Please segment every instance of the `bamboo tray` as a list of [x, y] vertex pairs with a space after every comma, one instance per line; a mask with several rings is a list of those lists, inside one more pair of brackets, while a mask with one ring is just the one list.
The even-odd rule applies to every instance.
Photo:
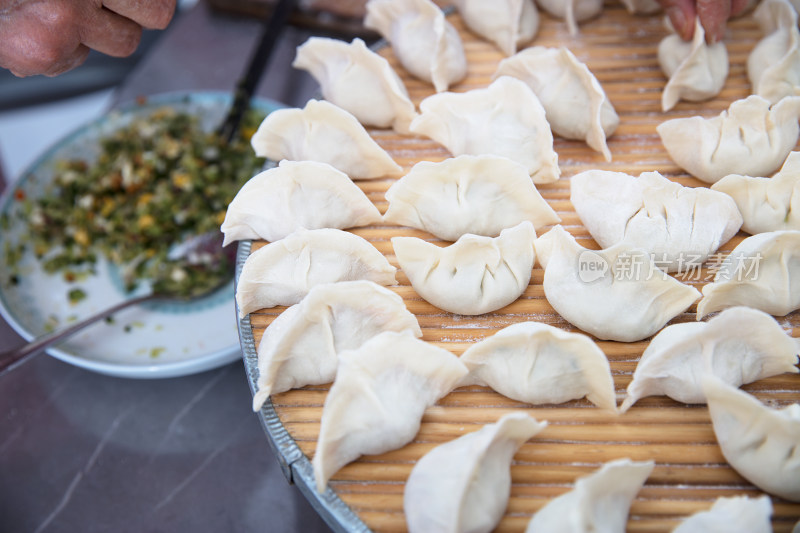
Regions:
[[[259, 415], [289, 478], [297, 484], [335, 530], [344, 531], [404, 532], [406, 528], [402, 505], [404, 483], [416, 461], [435, 446], [475, 430], [512, 410], [522, 410], [550, 425], [518, 451], [513, 462], [511, 499], [497, 532], [523, 532], [532, 514], [553, 498], [571, 489], [576, 478], [594, 471], [604, 462], [620, 457], [657, 462], [654, 471], [632, 505], [628, 525], [629, 532], [669, 531], [689, 514], [708, 509], [718, 496], [762, 494], [727, 465], [716, 443], [706, 406], [685, 406], [664, 397], [645, 398], [620, 417], [605, 414], [584, 399], [555, 406], [532, 406], [514, 401], [483, 387], [458, 388], [426, 411], [417, 438], [403, 448], [378, 456], [366, 456], [342, 469], [333, 478], [325, 495], [316, 494], [309, 460], [314, 454], [322, 409], [328, 386], [298, 389], [273, 396]], [[622, 120], [617, 131], [608, 141], [614, 160], [609, 163], [581, 142], [554, 138], [563, 177], [555, 183], [536, 187], [562, 218], [562, 225], [586, 247], [598, 249], [569, 202], [570, 176], [584, 170], [600, 168], [633, 174], [655, 170], [686, 186], [705, 185], [684, 173], [667, 155], [654, 128], [668, 118], [697, 115], [714, 116], [751, 91], [744, 68], [748, 54], [762, 34], [749, 15], [730, 22], [726, 42], [730, 60], [730, 75], [719, 97], [697, 104], [681, 102], [669, 113], [661, 113], [660, 97], [666, 81], [657, 64], [657, 44], [666, 34], [662, 16], [640, 17], [629, 15], [620, 4], [607, 2], [603, 15], [580, 26], [580, 34], [570, 36], [563, 21], [542, 14], [535, 45], [568, 47], [599, 79]], [[572, 331], [578, 331], [554, 312], [544, 297], [542, 286], [543, 272], [537, 263], [529, 286], [520, 299], [495, 313], [470, 317], [443, 312], [417, 296], [402, 271], [398, 271], [398, 286], [391, 287], [419, 319], [424, 339], [460, 355], [468, 346], [515, 322], [539, 321]], [[487, 86], [502, 55], [490, 44], [466, 30], [457, 14], [447, 16], [462, 35], [469, 64], [468, 78], [450, 89], [457, 92]], [[375, 130], [370, 133], [406, 171], [420, 160], [440, 161], [450, 156], [444, 148], [425, 138]], [[622, 398], [647, 341], [632, 343], [600, 341], [599, 345], [610, 361], [618, 399]], [[800, 401], [800, 375], [784, 374], [743, 387], [774, 408]], [[257, 371], [255, 349], [265, 329], [284, 308], [259, 311], [240, 321], [240, 330], [250, 385], [254, 388]], [[389, 238], [405, 234], [437, 241], [424, 231], [385, 225], [352, 230], [369, 241], [398, 267]], [[800, 518], [800, 505], [772, 497], [774, 531], [787, 533]], [[408, 76], [387, 47], [380, 51], [402, 77], [415, 104], [434, 92], [431, 86]], [[383, 213], [388, 208], [384, 194], [394, 179], [356, 182]], [[795, 336], [800, 336], [800, 312], [778, 319]], [[712, 277], [708, 270], [682, 280], [699, 288]], [[239, 251], [239, 268], [249, 253], [265, 243], [242, 242]], [[725, 255], [746, 236], [740, 233], [720, 250]], [[672, 323], [694, 320], [695, 305]]]

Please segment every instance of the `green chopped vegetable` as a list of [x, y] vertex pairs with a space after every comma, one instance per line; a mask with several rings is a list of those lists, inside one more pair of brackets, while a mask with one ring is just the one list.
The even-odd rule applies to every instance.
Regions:
[[68, 299], [70, 304], [74, 305], [84, 300], [87, 296], [86, 292], [82, 289], [78, 288], [71, 288], [68, 293]]
[[[68, 282], [80, 281], [92, 272], [99, 257], [104, 257], [119, 267], [127, 290], [133, 290], [143, 278], [151, 280], [155, 290], [179, 294], [196, 293], [199, 288], [216, 286], [230, 271], [227, 265], [189, 265], [189, 258], [168, 259], [167, 255], [172, 246], [190, 236], [218, 231], [229, 204], [242, 185], [260, 169], [264, 161], [254, 155], [249, 140], [264, 114], [252, 112], [245, 117], [238, 137], [228, 145], [214, 133], [202, 132], [197, 117], [169, 108], [160, 108], [147, 117], [138, 118], [101, 141], [101, 152], [97, 161], [65, 160], [57, 162], [55, 182], [41, 198], [31, 199], [21, 193], [17, 198], [29, 223], [29, 232], [15, 245], [6, 242], [6, 264], [13, 269], [28, 245], [48, 273], [61, 273]], [[78, 289], [71, 289], [69, 299], [73, 303], [87, 296]]]
[[43, 326], [45, 333], [49, 333], [55, 330], [59, 325], [59, 320], [57, 316], [53, 315], [49, 315]]

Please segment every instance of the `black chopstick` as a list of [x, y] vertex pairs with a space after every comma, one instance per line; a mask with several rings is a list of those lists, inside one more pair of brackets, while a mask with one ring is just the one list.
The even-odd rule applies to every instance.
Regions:
[[279, 0], [270, 14], [264, 21], [262, 32], [244, 75], [237, 83], [234, 96], [234, 100], [224, 121], [216, 132], [229, 143], [236, 134], [243, 115], [249, 107], [251, 98], [259, 81], [267, 67], [276, 43], [285, 26], [297, 0]]

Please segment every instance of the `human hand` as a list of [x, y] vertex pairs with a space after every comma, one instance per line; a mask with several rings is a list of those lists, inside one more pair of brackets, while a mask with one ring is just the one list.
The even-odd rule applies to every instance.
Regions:
[[138, 46], [143, 28], [164, 29], [172, 18], [176, 0], [0, 0], [0, 67], [8, 69], [14, 74], [21, 77], [39, 74], [55, 76], [82, 64], [91, 49], [116, 57], [123, 57], [132, 54]]
[[659, 0], [677, 33], [683, 40], [690, 40], [694, 34], [695, 20], [698, 16], [705, 31], [707, 42], [712, 43], [720, 41], [723, 37], [727, 20], [732, 16], [740, 14], [748, 6], [748, 0]]

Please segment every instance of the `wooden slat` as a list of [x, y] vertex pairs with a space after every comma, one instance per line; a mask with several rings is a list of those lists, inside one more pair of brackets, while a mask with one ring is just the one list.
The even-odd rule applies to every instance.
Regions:
[[[416, 461], [435, 446], [497, 420], [504, 413], [521, 410], [549, 423], [548, 428], [521, 448], [513, 461], [511, 499], [497, 532], [523, 532], [531, 515], [553, 498], [569, 490], [577, 477], [590, 473], [607, 461], [620, 457], [657, 462], [653, 473], [633, 503], [627, 529], [632, 533], [668, 532], [689, 514], [708, 509], [718, 496], [763, 494], [727, 465], [716, 443], [705, 406], [686, 406], [665, 397], [644, 398], [622, 416], [602, 412], [583, 399], [556, 406], [531, 406], [505, 398], [485, 387], [458, 388], [425, 412], [418, 435], [410, 444], [379, 456], [365, 457], [347, 466], [335, 475], [330, 484], [372, 530], [389, 533], [407, 531], [402, 506], [403, 485]], [[608, 142], [614, 161], [608, 162], [581, 142], [554, 138], [563, 177], [558, 182], [537, 187], [557, 213], [566, 229], [588, 248], [598, 249], [569, 202], [570, 176], [587, 169], [606, 169], [634, 174], [655, 169], [684, 186], [706, 186], [677, 167], [665, 151], [654, 128], [668, 118], [698, 115], [712, 118], [736, 99], [747, 96], [750, 90], [744, 63], [761, 34], [751, 17], [740, 18], [730, 22], [726, 40], [732, 68], [720, 96], [703, 103], [681, 102], [667, 114], [660, 111], [661, 91], [666, 81], [657, 64], [657, 44], [666, 34], [661, 17], [632, 17], [616, 2], [607, 2], [603, 15], [581, 26], [580, 35], [570, 36], [563, 22], [543, 14], [535, 45], [568, 47], [596, 74], [620, 116], [620, 127]], [[528, 320], [544, 322], [572, 331], [579, 331], [553, 312], [542, 291], [543, 272], [537, 264], [529, 286], [520, 299], [499, 311], [475, 317], [458, 316], [442, 311], [418, 297], [403, 273], [398, 271], [399, 285], [389, 288], [404, 298], [408, 308], [418, 316], [424, 339], [460, 355], [467, 347], [511, 324]], [[309, 458], [314, 452], [327, 385], [290, 391], [272, 398], [280, 418]], [[468, 78], [450, 89], [457, 92], [488, 86], [501, 54], [464, 28], [457, 14], [448, 18], [462, 34], [469, 62]], [[420, 160], [440, 161], [450, 156], [446, 150], [428, 139], [374, 130], [371, 135], [407, 170]], [[617, 396], [620, 401], [647, 342], [626, 343], [603, 341], [597, 343], [609, 358]], [[776, 407], [800, 400], [800, 376], [786, 374], [743, 387], [760, 399]], [[397, 267], [390, 240], [394, 236], [415, 236], [442, 245], [448, 244], [421, 230], [387, 224], [351, 230], [369, 241]], [[800, 517], [800, 505], [773, 497], [775, 532], [788, 532]], [[381, 53], [400, 74], [415, 104], [433, 93], [432, 86], [410, 77], [386, 47]], [[396, 180], [380, 179], [356, 182], [383, 214], [387, 209], [385, 192]], [[255, 340], [259, 342], [264, 330], [284, 307], [252, 313]], [[713, 277], [713, 271], [707, 268], [681, 279], [699, 289]], [[800, 336], [800, 313], [778, 319], [795, 336]], [[741, 233], [720, 249], [720, 259], [747, 236]], [[674, 319], [673, 323], [694, 321], [694, 306]]]

